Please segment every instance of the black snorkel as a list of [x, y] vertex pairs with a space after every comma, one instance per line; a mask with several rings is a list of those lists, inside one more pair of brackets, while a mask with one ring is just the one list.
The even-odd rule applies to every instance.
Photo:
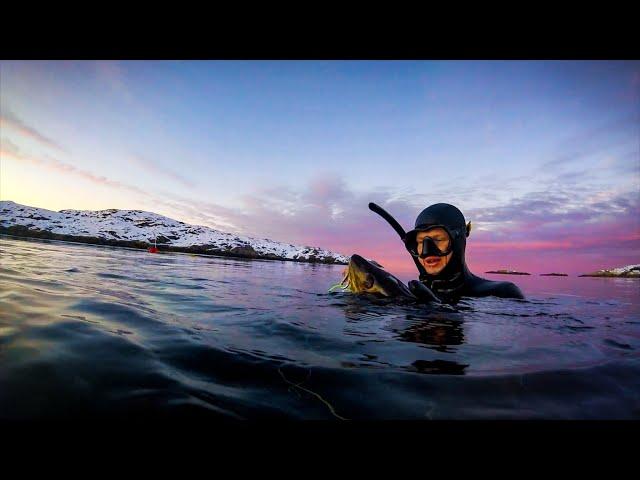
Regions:
[[[406, 233], [402, 226], [386, 211], [383, 208], [372, 202], [368, 204], [369, 209], [378, 214], [387, 221], [398, 234], [406, 249]], [[418, 257], [411, 254], [415, 264], [419, 272], [419, 279], [422, 281], [427, 275], [427, 273], [423, 266], [419, 263]]]

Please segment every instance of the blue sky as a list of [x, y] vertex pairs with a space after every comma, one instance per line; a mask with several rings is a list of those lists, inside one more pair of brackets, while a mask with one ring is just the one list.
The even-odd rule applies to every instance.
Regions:
[[[556, 203], [540, 204], [545, 223], [533, 233], [522, 223], [519, 231], [532, 236], [565, 220], [557, 215], [592, 209], [593, 205], [621, 198], [630, 202], [581, 220], [589, 226], [612, 216], [637, 213], [640, 193], [640, 62], [566, 61], [256, 61], [28, 62], [2, 61], [0, 65], [2, 168], [0, 198], [54, 210], [120, 208], [151, 210], [184, 221], [282, 240], [386, 255], [379, 248], [387, 227], [365, 208], [370, 199], [389, 206], [407, 227], [424, 206], [441, 201], [457, 204], [478, 227], [486, 242], [497, 242], [517, 219], [524, 202], [537, 202], [550, 194], [562, 192]], [[354, 225], [372, 230], [371, 240], [354, 244]], [[577, 234], [582, 224], [571, 225]]]

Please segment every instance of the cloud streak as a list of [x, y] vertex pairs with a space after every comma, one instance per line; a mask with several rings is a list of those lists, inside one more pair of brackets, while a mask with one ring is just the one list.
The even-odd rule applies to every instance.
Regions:
[[97, 175], [92, 172], [78, 168], [68, 163], [61, 161], [49, 156], [43, 158], [25, 154], [13, 142], [3, 138], [0, 150], [0, 157], [10, 159], [19, 162], [25, 162], [44, 167], [48, 169], [62, 173], [73, 175], [96, 184], [127, 191], [147, 196], [147, 192], [137, 187], [113, 180], [101, 175]]
[[191, 188], [195, 187], [195, 183], [189, 179], [164, 166], [160, 165], [160, 164], [140, 155], [131, 155], [129, 158], [132, 162], [142, 168], [144, 171], [153, 175], [159, 175], [181, 184], [187, 187]]
[[0, 129], [9, 128], [24, 136], [34, 140], [43, 146], [57, 150], [61, 152], [67, 152], [67, 150], [58, 143], [43, 134], [33, 127], [25, 123], [12, 112], [8, 110], [4, 109], [0, 112]]
[[135, 102], [134, 97], [127, 86], [125, 70], [119, 62], [113, 61], [98, 61], [94, 63], [95, 71], [98, 80], [109, 87], [114, 92], [121, 97], [128, 103], [133, 105]]
[[233, 211], [212, 203], [193, 201], [172, 193], [160, 192], [156, 193], [147, 191], [133, 185], [108, 178], [90, 171], [78, 168], [70, 164], [49, 156], [42, 157], [25, 154], [15, 143], [3, 137], [0, 143], [0, 159], [32, 164], [60, 173], [71, 175], [98, 185], [142, 196], [142, 200], [152, 211], [166, 215], [179, 220], [208, 226], [232, 233], [241, 233], [236, 225], [232, 224], [228, 219], [233, 218], [241, 218]]
[[605, 152], [617, 147], [630, 145], [637, 146], [638, 134], [640, 130], [640, 117], [636, 113], [616, 118], [611, 121], [585, 131], [566, 139], [559, 146], [561, 152], [548, 161], [541, 164], [539, 170], [551, 169], [577, 161], [598, 153]]

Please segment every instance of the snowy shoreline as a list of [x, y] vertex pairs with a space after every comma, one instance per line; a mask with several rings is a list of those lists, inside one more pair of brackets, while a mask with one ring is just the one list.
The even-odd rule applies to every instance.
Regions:
[[49, 239], [89, 244], [145, 249], [153, 245], [155, 239], [160, 251], [180, 252], [253, 259], [282, 260], [311, 263], [348, 264], [349, 257], [316, 247], [302, 246], [222, 232], [208, 227], [191, 225], [150, 212], [135, 210], [119, 210], [115, 209], [96, 211], [64, 210], [59, 212], [21, 205], [11, 201], [0, 201], [0, 233], [17, 237]]
[[640, 278], [640, 264], [636, 265], [628, 265], [628, 266], [611, 269], [599, 270], [588, 274], [578, 275], [581, 277], [605, 277], [628, 278]]

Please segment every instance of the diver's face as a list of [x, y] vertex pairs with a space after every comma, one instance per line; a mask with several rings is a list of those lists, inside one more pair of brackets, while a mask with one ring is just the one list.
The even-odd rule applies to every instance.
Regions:
[[[436, 228], [423, 232], [419, 232], [416, 236], [418, 254], [422, 254], [422, 242], [427, 237], [431, 238], [440, 251], [444, 252], [449, 248], [450, 240], [448, 233], [442, 228]], [[444, 269], [452, 257], [453, 251], [447, 255], [442, 257], [436, 256], [429, 256], [425, 258], [418, 258], [421, 264], [429, 275], [436, 275]]]

